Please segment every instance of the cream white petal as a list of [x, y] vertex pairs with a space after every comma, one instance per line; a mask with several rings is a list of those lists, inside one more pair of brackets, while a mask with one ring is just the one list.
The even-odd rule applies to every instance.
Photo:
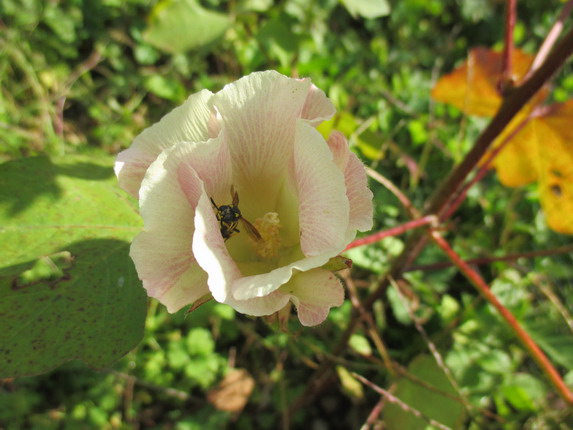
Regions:
[[163, 295], [156, 298], [167, 307], [168, 312], [174, 313], [186, 306], [194, 303], [205, 295], [209, 293], [207, 282], [207, 274], [196, 264], [189, 267], [172, 287], [166, 291]]
[[178, 311], [183, 307], [194, 302], [209, 292], [207, 284], [207, 275], [196, 262], [189, 252], [190, 246], [188, 242], [182, 247], [180, 242], [173, 242], [163, 241], [160, 235], [141, 232], [133, 242], [130, 254], [136, 265], [138, 274], [149, 296], [158, 299], [172, 313]]
[[308, 271], [312, 269], [320, 267], [328, 262], [330, 258], [334, 257], [344, 250], [344, 246], [338, 248], [332, 249], [327, 252], [314, 256], [305, 258], [263, 274], [243, 277], [239, 278], [233, 282], [232, 288], [234, 300], [245, 300], [257, 297], [263, 297], [277, 290], [283, 285], [290, 281], [295, 273]]
[[344, 300], [344, 290], [340, 281], [333, 273], [322, 269], [315, 269], [313, 270], [296, 274], [289, 283], [283, 286], [279, 291], [290, 296], [290, 300], [295, 304], [301, 324], [305, 326], [314, 326], [320, 324], [327, 318], [330, 308], [336, 306], [340, 306]]
[[254, 316], [267, 316], [279, 311], [281, 309], [289, 303], [289, 296], [284, 294], [279, 291], [275, 291], [267, 296], [245, 300], [236, 300], [230, 296], [228, 298], [225, 303], [227, 303], [239, 312]]
[[[169, 157], [169, 150], [159, 156], [150, 166], [142, 184], [140, 204], [140, 210], [144, 220], [144, 231], [135, 238], [131, 247], [130, 254], [135, 264], [138, 275], [149, 295], [158, 299], [172, 310], [178, 308], [172, 297], [186, 298], [179, 308], [192, 302], [205, 293], [206, 287], [206, 277], [196, 262], [191, 251], [192, 234], [194, 229], [193, 220], [194, 210], [181, 189], [177, 175], [176, 160]], [[193, 279], [197, 281], [197, 285], [184, 285], [185, 291], [177, 292], [182, 286], [181, 281], [185, 279]], [[195, 181], [200, 181], [195, 174]]]
[[306, 98], [301, 115], [301, 118], [308, 120], [311, 125], [316, 126], [322, 122], [329, 119], [334, 115], [336, 111], [333, 104], [326, 96], [324, 92], [312, 84]]
[[156, 159], [160, 152], [179, 142], [186, 141], [194, 142], [203, 141], [218, 134], [218, 127], [216, 119], [216, 113], [210, 105], [209, 102], [213, 94], [206, 89], [190, 96], [182, 105], [175, 108], [157, 123], [146, 129], [136, 137], [130, 147], [118, 155], [115, 167], [115, 172], [118, 178], [119, 186], [137, 198], [139, 187], [149, 165]]
[[230, 196], [232, 169], [230, 155], [222, 136], [204, 142], [189, 144], [178, 144], [176, 149], [174, 149], [172, 156], [179, 161], [178, 172], [180, 183], [190, 202], [195, 207], [203, 189], [194, 189], [194, 183], [192, 182], [187, 185], [186, 178], [192, 178], [194, 171], [199, 177], [207, 195], [217, 201], [219, 200], [227, 202], [230, 200]]
[[[168, 311], [175, 311], [199, 298], [208, 292], [207, 283], [207, 274], [197, 263], [192, 251], [195, 210], [199, 199], [208, 186], [214, 194], [221, 194], [230, 187], [230, 157], [221, 139], [215, 138], [205, 142], [191, 143], [183, 142], [174, 145], [161, 153], [149, 168], [142, 183], [140, 193], [140, 211], [144, 221], [144, 231], [133, 242], [131, 252], [139, 275], [150, 296], [155, 297], [168, 307]], [[218, 222], [213, 231], [219, 234]]]
[[225, 87], [213, 97], [212, 102], [221, 117], [222, 129], [231, 154], [233, 166], [233, 182], [235, 187], [244, 190], [241, 198], [245, 203], [245, 207], [259, 207], [261, 212], [253, 215], [258, 216], [273, 210], [276, 203], [270, 196], [277, 196], [284, 180], [292, 155], [296, 120], [300, 117], [310, 86], [310, 81], [290, 79], [274, 71], [253, 73]]
[[296, 128], [296, 136], [294, 150], [294, 178], [299, 198], [300, 247], [306, 256], [314, 256], [345, 245], [345, 233], [348, 227], [349, 219], [349, 206], [343, 174], [334, 162], [332, 154], [322, 136], [314, 128], [302, 121], [298, 121]]
[[353, 230], [366, 231], [371, 230], [373, 223], [373, 210], [372, 201], [373, 195], [367, 184], [367, 176], [363, 164], [353, 152], [349, 150], [348, 144], [343, 134], [336, 131], [329, 136], [328, 143], [333, 155], [335, 163], [344, 174], [345, 180], [346, 194], [349, 201], [350, 209], [349, 229]]

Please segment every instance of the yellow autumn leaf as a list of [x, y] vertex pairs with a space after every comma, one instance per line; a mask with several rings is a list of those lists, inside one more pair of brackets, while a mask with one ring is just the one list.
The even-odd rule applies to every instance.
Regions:
[[[540, 201], [550, 228], [557, 232], [573, 235], [573, 100], [560, 104], [544, 107], [541, 115], [538, 110], [533, 117], [527, 120], [529, 115], [539, 106], [548, 94], [548, 88], [543, 88], [534, 97], [513, 119], [492, 145], [492, 151], [508, 140], [491, 165], [496, 169], [500, 181], [504, 186], [515, 187], [538, 181]], [[493, 116], [503, 100], [497, 88], [501, 75], [501, 54], [482, 48], [474, 48], [470, 53], [468, 60], [452, 72], [440, 79], [432, 91], [432, 97], [437, 100], [454, 105], [468, 114], [480, 116]], [[528, 71], [533, 57], [515, 49], [512, 59], [512, 79], [518, 84]], [[486, 155], [481, 163], [489, 156]]]
[[492, 165], [496, 169], [499, 180], [504, 185], [510, 187], [515, 187], [527, 184], [533, 182], [538, 179], [538, 165], [536, 161], [537, 157], [537, 143], [533, 133], [532, 120], [528, 121], [519, 131], [518, 129], [529, 114], [529, 110], [522, 109], [513, 119], [493, 143], [491, 148], [496, 148], [509, 138], [511, 139], [493, 160]]
[[[484, 116], [492, 116], [497, 112], [502, 100], [498, 87], [502, 69], [502, 54], [483, 47], [478, 47], [471, 50], [467, 61], [450, 73], [442, 77], [433, 88], [431, 95], [435, 100], [453, 105], [469, 115]], [[512, 73], [511, 77], [514, 82], [519, 82], [527, 72], [534, 57], [515, 48], [512, 54]]]
[[537, 146], [537, 153], [539, 176], [539, 187], [540, 199], [549, 227], [556, 232], [573, 235], [573, 105], [573, 99], [565, 103], [553, 105], [550, 114], [531, 122]]

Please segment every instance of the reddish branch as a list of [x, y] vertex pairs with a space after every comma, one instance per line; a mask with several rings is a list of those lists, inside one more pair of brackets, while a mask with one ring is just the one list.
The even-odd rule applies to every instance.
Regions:
[[452, 216], [453, 214], [464, 201], [470, 188], [474, 186], [478, 182], [486, 175], [489, 170], [494, 159], [509, 142], [528, 124], [532, 117], [531, 115], [530, 115], [517, 125], [511, 132], [497, 147], [490, 151], [474, 176], [467, 184], [463, 186], [461, 190], [454, 194], [444, 211], [440, 216], [440, 220], [445, 220]]
[[502, 70], [499, 85], [500, 93], [503, 94], [507, 88], [512, 86], [512, 66], [513, 44], [513, 36], [516, 19], [516, 6], [517, 0], [507, 0], [506, 4], [505, 25], [504, 50], [502, 56]]
[[526, 79], [534, 72], [535, 72], [544, 61], [553, 46], [564, 28], [564, 21], [573, 9], [573, 0], [569, 0], [565, 5], [556, 21], [547, 35], [535, 58], [529, 71], [525, 78]]
[[[493, 142], [501, 133], [517, 113], [563, 65], [568, 58], [573, 54], [573, 28], [563, 38], [550, 53], [543, 64], [522, 84], [514, 89], [504, 101], [497, 113], [486, 128], [480, 135], [472, 149], [461, 162], [448, 176], [429, 200], [425, 207], [425, 213], [429, 215], [441, 213], [449, 203], [451, 198], [463, 185], [468, 175], [478, 164]], [[391, 278], [398, 279], [425, 246], [427, 238], [425, 232], [414, 232], [407, 242], [404, 251], [394, 262], [388, 274], [364, 302], [363, 307], [367, 310], [371, 310], [373, 305], [384, 293]], [[289, 412], [293, 413], [306, 403], [325, 387], [325, 383], [332, 377], [333, 362], [325, 360], [308, 383], [306, 390], [291, 405]], [[536, 355], [536, 359], [567, 401], [573, 400], [570, 393], [557, 373], [548, 361], [538, 358], [546, 356]], [[360, 313], [354, 308], [351, 319], [333, 352], [335, 356], [343, 353], [350, 337], [360, 320]], [[527, 348], [541, 351], [534, 343]], [[520, 339], [524, 331], [519, 326], [519, 333]], [[462, 261], [465, 267], [469, 266]], [[499, 303], [494, 296], [495, 302]]]
[[346, 247], [345, 251], [349, 250], [353, 248], [377, 242], [387, 237], [399, 235], [418, 227], [436, 223], [437, 219], [434, 215], [430, 215], [425, 217], [407, 222], [399, 226], [386, 230], [364, 237], [355, 240]]
[[515, 115], [542, 87], [563, 65], [568, 58], [573, 54], [573, 28], [564, 37], [557, 45], [540, 68], [526, 81], [521, 85], [515, 88], [504, 101], [498, 112], [478, 138], [474, 146], [461, 163], [454, 169], [437, 190], [427, 206], [426, 212], [435, 214], [441, 211], [448, 202], [450, 197], [464, 181], [471, 171], [475, 168], [497, 136], [499, 136]]
[[557, 371], [547, 357], [521, 326], [517, 320], [509, 310], [502, 305], [479, 274], [474, 270], [464, 261], [460, 257], [449, 245], [442, 237], [439, 233], [434, 231], [430, 233], [431, 239], [443, 250], [450, 259], [491, 305], [495, 307], [498, 312], [511, 328], [526, 349], [532, 357], [541, 368], [561, 396], [569, 405], [573, 406], [573, 394], [566, 385]]
[[[551, 249], [518, 253], [497, 257], [493, 256], [463, 260], [470, 265], [480, 265], [489, 264], [495, 262], [510, 261], [514, 261], [521, 258], [530, 258], [553, 255], [564, 254], [573, 252], [573, 244]], [[418, 271], [416, 270], [427, 271], [436, 270], [450, 267], [455, 264], [450, 261], [441, 262], [425, 265], [415, 265], [407, 267], [403, 272]]]

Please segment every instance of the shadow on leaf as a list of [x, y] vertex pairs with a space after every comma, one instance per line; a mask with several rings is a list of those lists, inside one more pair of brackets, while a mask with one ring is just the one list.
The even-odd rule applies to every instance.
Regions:
[[64, 176], [93, 181], [99, 181], [108, 179], [113, 176], [113, 170], [111, 166], [78, 160], [78, 156], [63, 158], [61, 163], [54, 164], [51, 159], [44, 157], [32, 157], [9, 161], [0, 165], [0, 205], [8, 205], [8, 216], [14, 216], [22, 212], [39, 198], [44, 196], [55, 201], [60, 198], [63, 193], [62, 187], [58, 183], [58, 177]]
[[36, 260], [2, 268], [0, 279], [0, 378], [39, 374], [50, 370], [69, 360], [80, 359], [90, 366], [98, 368], [108, 366], [136, 346], [143, 334], [147, 300], [128, 253], [130, 243], [113, 239], [91, 239], [70, 244], [49, 255], [42, 256]]

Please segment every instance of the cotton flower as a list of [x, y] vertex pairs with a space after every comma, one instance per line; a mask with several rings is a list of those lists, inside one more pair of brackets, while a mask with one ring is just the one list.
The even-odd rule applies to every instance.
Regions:
[[[335, 131], [326, 142], [315, 127], [334, 115], [334, 107], [324, 94], [307, 79], [291, 79], [273, 71], [254, 73], [226, 86], [215, 94], [205, 90], [191, 96], [160, 121], [137, 136], [129, 149], [118, 154], [115, 169], [121, 187], [139, 199], [144, 229], [134, 240], [130, 253], [147, 293], [174, 312], [208, 295], [240, 312], [255, 316], [271, 315], [293, 302], [302, 325], [313, 326], [324, 321], [331, 307], [341, 305], [344, 299], [343, 287], [338, 279], [322, 266], [338, 255], [355, 236], [357, 230], [366, 231], [372, 227], [372, 194], [368, 188], [363, 165], [349, 149], [344, 136]], [[235, 198], [241, 216], [226, 225], [221, 219], [223, 211], [233, 207]]]

